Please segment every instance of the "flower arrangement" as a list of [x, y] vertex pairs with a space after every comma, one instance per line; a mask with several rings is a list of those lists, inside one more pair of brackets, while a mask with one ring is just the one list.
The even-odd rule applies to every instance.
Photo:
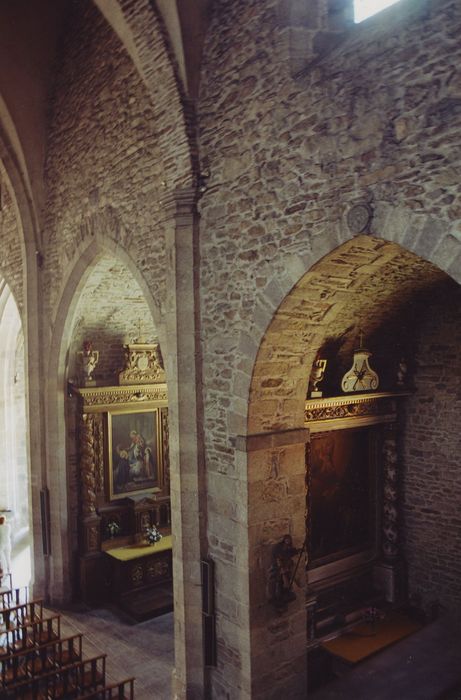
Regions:
[[365, 622], [369, 624], [373, 627], [374, 625], [385, 617], [385, 613], [374, 606], [370, 606], [365, 610], [364, 614], [364, 618]]
[[111, 538], [112, 538], [119, 534], [121, 530], [121, 527], [119, 523], [114, 520], [112, 520], [108, 522], [106, 526], [106, 530], [109, 534]]
[[153, 545], [160, 540], [162, 536], [155, 525], [150, 526], [146, 527], [144, 532], [145, 534], [145, 538], [148, 544]]

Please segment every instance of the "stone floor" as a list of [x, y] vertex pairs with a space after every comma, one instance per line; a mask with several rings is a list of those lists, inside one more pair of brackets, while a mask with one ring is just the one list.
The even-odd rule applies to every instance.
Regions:
[[83, 647], [85, 659], [102, 653], [107, 653], [106, 669], [109, 682], [119, 681], [129, 677], [135, 677], [135, 700], [171, 700], [171, 676], [174, 660], [173, 613], [167, 614], [142, 623], [134, 624], [124, 620], [113, 612], [106, 609], [95, 610], [55, 610], [62, 615], [61, 630], [62, 637], [78, 633], [84, 633]]
[[366, 661], [362, 662], [342, 677], [309, 694], [309, 700], [461, 700], [461, 631], [447, 618], [441, 618]]

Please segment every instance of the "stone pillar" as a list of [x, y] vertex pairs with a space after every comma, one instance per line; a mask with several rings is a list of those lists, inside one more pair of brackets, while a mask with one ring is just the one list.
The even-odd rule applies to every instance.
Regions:
[[300, 428], [239, 438], [236, 446], [247, 451], [248, 460], [249, 614], [249, 666], [251, 677], [251, 700], [267, 700], [285, 697], [294, 700], [304, 700], [306, 696], [307, 637], [305, 553], [293, 556], [293, 570], [298, 565], [292, 589], [296, 597], [281, 605], [271, 600], [273, 571], [271, 569], [274, 546], [287, 534], [291, 535], [294, 547], [302, 549], [306, 534], [305, 518], [306, 500], [305, 473], [305, 444], [308, 438], [308, 430]]
[[200, 560], [206, 545], [206, 491], [204, 482], [201, 427], [202, 404], [201, 399], [201, 369], [198, 324], [199, 306], [197, 276], [199, 271], [198, 256], [198, 218], [196, 212], [196, 192], [192, 189], [178, 190], [164, 198], [166, 249], [168, 272], [165, 333], [167, 340], [165, 358], [169, 403], [170, 477], [173, 543], [174, 610], [175, 622], [175, 668], [173, 674], [173, 697], [179, 700], [201, 700], [205, 697], [204, 664], [203, 658]]
[[394, 603], [400, 601], [404, 594], [404, 571], [403, 562], [400, 556], [399, 543], [400, 536], [399, 529], [399, 495], [398, 458], [395, 423], [390, 423], [384, 427], [383, 458], [382, 524], [381, 541], [382, 561], [375, 566], [374, 573], [375, 582], [378, 588], [382, 590], [388, 602]]

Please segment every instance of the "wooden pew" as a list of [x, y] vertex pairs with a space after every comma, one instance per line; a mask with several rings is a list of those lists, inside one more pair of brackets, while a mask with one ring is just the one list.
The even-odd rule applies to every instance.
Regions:
[[130, 678], [123, 681], [105, 686], [88, 694], [79, 697], [79, 700], [134, 700], [134, 678]]
[[32, 654], [33, 652], [29, 651], [18, 654], [13, 654], [7, 657], [2, 658], [0, 662], [1, 684], [1, 688], [4, 688], [9, 685], [11, 686], [22, 681], [28, 677], [27, 666], [27, 654]]
[[4, 630], [8, 630], [14, 627], [20, 627], [30, 623], [37, 622], [43, 618], [43, 601], [40, 599], [25, 603], [21, 603], [4, 609], [0, 609], [0, 631]]
[[61, 640], [60, 635], [61, 619], [59, 614], [43, 618], [43, 601], [39, 599], [30, 601], [28, 587], [12, 588], [11, 574], [6, 574], [0, 582], [0, 700], [70, 700], [74, 698], [81, 700], [134, 700], [134, 678], [129, 678], [117, 683], [106, 684], [106, 654], [83, 660], [82, 653], [82, 634], [76, 634]]
[[24, 652], [20, 652], [7, 658], [6, 665], [11, 660], [15, 661], [16, 657], [22, 657], [25, 662], [27, 676], [33, 677], [54, 669], [59, 668], [82, 661], [83, 657], [82, 652], [82, 634], [77, 634], [72, 636], [43, 644]]
[[105, 687], [105, 678], [106, 654], [65, 666], [29, 679], [17, 683], [13, 686], [7, 686], [1, 691], [0, 700], [68, 700], [81, 697], [95, 692], [100, 688]]
[[61, 635], [60, 630], [60, 615], [55, 615], [39, 620], [39, 621], [16, 627], [0, 632], [0, 658], [11, 655], [16, 652], [22, 651], [59, 639]]
[[10, 588], [6, 590], [0, 590], [0, 610], [4, 610], [11, 607], [20, 605], [29, 602], [29, 591], [27, 586], [23, 587], [17, 588]]

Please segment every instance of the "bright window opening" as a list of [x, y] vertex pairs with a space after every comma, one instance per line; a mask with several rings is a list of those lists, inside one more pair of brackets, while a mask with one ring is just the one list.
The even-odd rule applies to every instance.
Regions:
[[374, 15], [399, 1], [400, 0], [354, 0], [354, 20], [356, 24]]

